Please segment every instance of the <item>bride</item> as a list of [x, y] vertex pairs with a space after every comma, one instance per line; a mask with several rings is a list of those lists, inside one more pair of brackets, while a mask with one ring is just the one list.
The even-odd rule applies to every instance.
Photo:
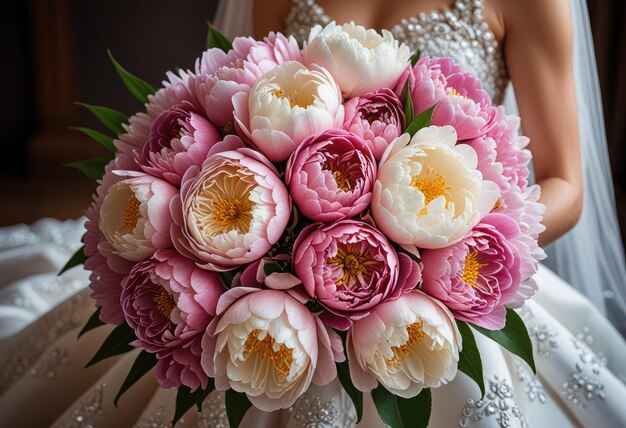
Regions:
[[[586, 11], [580, 0], [572, 0], [572, 22], [568, 0], [543, 1], [463, 0], [401, 0], [390, 2], [367, 0], [320, 1], [308, 0], [231, 0], [220, 3], [216, 24], [228, 35], [263, 35], [272, 30], [284, 31], [302, 41], [312, 25], [353, 20], [367, 27], [390, 29], [396, 38], [430, 56], [449, 56], [480, 78], [496, 104], [512, 100], [505, 92], [511, 80], [524, 126], [524, 133], [531, 138], [536, 181], [542, 186], [542, 202], [547, 206], [541, 243], [551, 247], [557, 271], [584, 292], [596, 306], [543, 265], [536, 276], [540, 292], [520, 310], [533, 341], [538, 375], [534, 376], [522, 362], [486, 338], [476, 337], [484, 363], [487, 394], [482, 400], [477, 386], [461, 372], [452, 383], [434, 391], [431, 426], [531, 426], [625, 426], [626, 343], [604, 317], [606, 313], [617, 326], [624, 329], [624, 278], [623, 257], [611, 203], [606, 160], [602, 156], [603, 137], [593, 59], [590, 50]], [[101, 327], [76, 340], [78, 331], [93, 310], [85, 273], [76, 268], [57, 278], [56, 272], [79, 243], [83, 223], [43, 220], [31, 227], [17, 226], [0, 230], [0, 331], [1, 343], [0, 410], [5, 426], [171, 426], [176, 391], [159, 389], [152, 375], [145, 376], [113, 407], [113, 400], [138, 351], [82, 369], [111, 329]], [[323, 388], [312, 387], [290, 410], [268, 414], [251, 408], [241, 426], [345, 427], [355, 425], [355, 410], [337, 382]], [[221, 392], [212, 392], [200, 413], [191, 410], [179, 424], [183, 426], [228, 426]], [[383, 426], [369, 398], [361, 426]], [[604, 263], [594, 265], [592, 252], [604, 251], [594, 255]]]

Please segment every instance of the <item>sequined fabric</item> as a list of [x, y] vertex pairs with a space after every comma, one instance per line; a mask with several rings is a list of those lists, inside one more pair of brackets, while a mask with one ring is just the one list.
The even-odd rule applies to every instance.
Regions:
[[[495, 104], [502, 104], [508, 80], [503, 52], [483, 16], [484, 0], [457, 0], [454, 5], [439, 12], [423, 13], [403, 20], [389, 29], [395, 38], [405, 43], [413, 50], [419, 50], [422, 55], [435, 56], [449, 56], [465, 69], [473, 74], [481, 80], [485, 89], [491, 96]], [[314, 0], [293, 0], [291, 9], [285, 24], [286, 33], [293, 35], [301, 44], [305, 39], [311, 27], [317, 24], [324, 26], [332, 20]]]

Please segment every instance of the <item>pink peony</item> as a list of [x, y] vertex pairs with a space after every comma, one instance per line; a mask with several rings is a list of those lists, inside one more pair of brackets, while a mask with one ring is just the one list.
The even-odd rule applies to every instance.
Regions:
[[404, 254], [398, 254], [387, 240], [379, 231], [365, 223], [352, 220], [343, 220], [328, 225], [314, 224], [307, 227], [303, 230], [294, 244], [293, 263], [296, 274], [302, 282], [308, 294], [336, 316], [325, 319], [329, 326], [345, 330], [350, 326], [351, 320], [365, 317], [376, 305], [395, 299], [416, 287], [421, 277], [420, 266]]
[[530, 151], [525, 148], [529, 144], [529, 140], [526, 136], [519, 135], [520, 119], [518, 116], [510, 115], [506, 115], [504, 108], [501, 106], [494, 110], [496, 111], [493, 127], [486, 133], [487, 137], [495, 140], [497, 148], [497, 154], [496, 159], [503, 167], [503, 177], [510, 185], [514, 185], [523, 190], [528, 187], [528, 183], [530, 172], [528, 167], [532, 157]]
[[170, 208], [175, 223], [171, 228], [172, 239], [176, 248], [184, 255], [197, 260], [206, 268], [212, 270], [229, 270], [261, 258], [280, 238], [289, 220], [291, 207], [288, 191], [270, 162], [260, 154], [250, 149], [240, 149], [227, 151], [210, 156], [201, 167], [192, 166], [184, 175], [179, 198], [173, 198]]
[[255, 407], [265, 411], [289, 408], [309, 387], [312, 382], [318, 385], [326, 385], [337, 377], [333, 348], [329, 334], [319, 319], [314, 317], [305, 306], [286, 293], [281, 291], [242, 287], [235, 287], [225, 293], [219, 301], [218, 316], [210, 325], [202, 341], [202, 365], [208, 376], [215, 377], [215, 386], [217, 390], [233, 389], [238, 392], [244, 392]]
[[376, 175], [376, 162], [370, 150], [361, 138], [347, 131], [331, 129], [309, 138], [302, 143], [290, 157], [285, 173], [286, 181], [293, 199], [303, 215], [315, 221], [330, 222], [353, 217], [366, 209], [371, 200], [371, 191]]
[[198, 268], [194, 262], [181, 256], [172, 250], [159, 250], [153, 259], [137, 263], [122, 283], [121, 304], [127, 324], [135, 331], [137, 339], [131, 344], [156, 354], [159, 361], [156, 370], [158, 380], [162, 387], [177, 387], [184, 384], [193, 390], [200, 386], [207, 387], [208, 378], [200, 365], [201, 337], [216, 312], [218, 299], [224, 290], [218, 274]]
[[408, 69], [398, 83], [396, 93], [400, 92], [404, 86], [408, 77], [415, 113], [417, 114], [437, 104], [431, 124], [440, 126], [447, 125], [453, 126], [457, 132], [458, 140], [466, 140], [476, 138], [485, 134], [492, 126], [496, 109], [492, 109], [489, 95], [482, 88], [481, 82], [470, 74], [465, 72], [449, 58], [445, 57], [437, 58], [422, 57], [412, 69]]
[[179, 70], [178, 74], [170, 71], [166, 73], [167, 80], [163, 81], [163, 87], [154, 94], [148, 96], [148, 104], [146, 105], [147, 113], [152, 119], [157, 117], [163, 111], [181, 103], [191, 103], [196, 109], [200, 109], [201, 105], [198, 100], [194, 86], [196, 76], [190, 71]]
[[192, 104], [186, 102], [174, 106], [161, 112], [153, 122], [147, 140], [140, 151], [135, 152], [136, 161], [146, 173], [165, 179], [175, 186], [180, 186], [181, 179], [187, 169], [193, 165], [200, 166], [204, 162], [210, 149], [221, 140], [221, 136], [214, 126], [195, 109]]
[[171, 184], [143, 173], [123, 172], [116, 172], [120, 174], [127, 174], [131, 176], [110, 186], [100, 208], [100, 216], [99, 225], [100, 229], [113, 248], [113, 252], [129, 260], [138, 261], [151, 257], [156, 249], [168, 248], [172, 245], [169, 232], [172, 222], [169, 210], [169, 205], [172, 198], [178, 195], [178, 191]]
[[113, 247], [106, 239], [100, 228], [100, 212], [104, 198], [111, 186], [127, 178], [111, 172], [122, 167], [137, 167], [132, 158], [125, 153], [120, 151], [115, 158], [105, 168], [105, 173], [96, 191], [93, 202], [86, 211], [87, 220], [85, 224], [86, 230], [84, 238], [86, 260], [83, 267], [90, 272], [90, 287], [92, 291], [91, 297], [96, 301], [96, 306], [101, 309], [100, 319], [105, 322], [117, 325], [122, 324], [124, 320], [123, 313], [119, 304], [121, 291], [121, 282], [131, 269], [134, 263], [118, 255]]
[[251, 38], [241, 37], [233, 39], [233, 49], [227, 53], [217, 48], [207, 50], [196, 62], [196, 75], [193, 84], [199, 101], [211, 122], [220, 128], [233, 121], [233, 113], [232, 96], [238, 92], [248, 92], [260, 76], [286, 61], [302, 61], [302, 56], [296, 40], [292, 37], [288, 38], [279, 33], [271, 33], [261, 41], [256, 41]]
[[406, 120], [402, 106], [399, 99], [394, 92], [386, 87], [375, 92], [370, 92], [358, 97], [353, 98], [344, 104], [345, 116], [343, 128], [361, 137], [372, 151], [376, 159], [380, 160], [384, 151], [404, 130]]
[[504, 327], [506, 314], [505, 306], [515, 297], [521, 282], [521, 262], [519, 253], [511, 241], [517, 238], [520, 232], [516, 223], [508, 217], [500, 214], [489, 214], [477, 224], [463, 241], [446, 248], [431, 250], [424, 250], [421, 254], [424, 266], [422, 291], [436, 298], [449, 308], [457, 319], [469, 322], [491, 330], [498, 330]]

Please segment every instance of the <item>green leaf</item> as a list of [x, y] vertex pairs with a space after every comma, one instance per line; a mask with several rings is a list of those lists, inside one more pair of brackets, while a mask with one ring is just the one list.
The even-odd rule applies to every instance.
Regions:
[[267, 277], [273, 273], [278, 273], [283, 272], [283, 270], [279, 264], [271, 262], [265, 262], [263, 268], [264, 272]]
[[349, 370], [349, 364], [347, 360], [341, 363], [337, 363], [337, 369], [338, 377], [344, 389], [348, 395], [351, 399], [355, 407], [357, 415], [357, 423], [361, 421], [363, 412], [363, 393], [357, 389], [353, 384], [351, 378]]
[[381, 418], [386, 424], [392, 428], [416, 428], [427, 427], [429, 422], [432, 408], [432, 401], [431, 392], [429, 388], [424, 389], [415, 397], [408, 399], [401, 398], [386, 390], [381, 384], [371, 392], [374, 403]]
[[410, 57], [410, 62], [412, 66], [415, 66], [416, 62], [417, 63], [421, 56], [421, 52], [418, 48]]
[[106, 323], [100, 320], [101, 307], [98, 307], [97, 309], [90, 317], [79, 333], [77, 339], [86, 333], [98, 327], [105, 325]]
[[76, 102], [76, 104], [86, 108], [94, 114], [100, 121], [100, 122], [117, 135], [124, 133], [125, 131], [121, 124], [128, 123], [128, 118], [122, 113], [116, 110], [107, 107], [87, 104], [86, 103]]
[[227, 288], [231, 288], [232, 287], [232, 283], [234, 279], [235, 275], [232, 271], [225, 271], [221, 272], [218, 272], [225, 283]]
[[105, 168], [108, 163], [113, 159], [112, 156], [104, 156], [95, 158], [64, 164], [64, 166], [74, 168], [80, 170], [84, 174], [91, 179], [96, 180], [101, 179], [104, 174]]
[[459, 357], [458, 369], [467, 375], [476, 382], [480, 389], [481, 393], [481, 397], [485, 395], [485, 387], [484, 382], [482, 360], [472, 332], [467, 323], [456, 320], [457, 325], [462, 337], [462, 350]]
[[180, 386], [177, 391], [175, 413], [172, 423], [173, 427], [178, 420], [186, 414], [189, 409], [195, 405], [201, 411], [202, 404], [205, 398], [215, 389], [213, 379], [209, 379], [208, 387], [204, 389], [198, 388], [192, 393], [189, 387], [184, 386]]
[[419, 114], [410, 122], [405, 131], [407, 133], [411, 136], [415, 135], [420, 129], [430, 126], [433, 114], [437, 105], [435, 105], [430, 108], [424, 111]]
[[89, 367], [105, 359], [128, 352], [134, 349], [129, 343], [136, 339], [134, 332], [131, 327], [124, 323], [115, 328], [109, 335], [91, 360], [87, 364], [85, 368]]
[[117, 152], [113, 142], [114, 138], [92, 129], [83, 127], [69, 127], [70, 130], [78, 131], [88, 136], [92, 139], [97, 142], [110, 151], [114, 153]]
[[108, 50], [108, 55], [123, 83], [128, 89], [138, 100], [144, 104], [148, 102], [148, 95], [154, 94], [156, 90], [153, 86], [141, 79], [133, 75], [123, 68], [114, 58], [110, 50]]
[[536, 371], [532, 349], [532, 343], [525, 325], [523, 321], [515, 311], [507, 308], [506, 319], [506, 323], [504, 328], [500, 330], [490, 330], [471, 324], [474, 329], [498, 343], [512, 353], [522, 358], [530, 367], [535, 374]]
[[405, 97], [405, 102], [404, 111], [406, 119], [406, 123], [410, 124], [414, 119], [414, 106], [410, 92], [410, 86], [409, 79], [407, 79], [405, 86], [403, 90], [403, 93]]
[[218, 48], [225, 52], [232, 50], [232, 45], [231, 41], [220, 32], [215, 25], [208, 21], [208, 26], [209, 28], [207, 38], [207, 49], [214, 48]]
[[146, 350], [142, 350], [137, 357], [127, 376], [114, 399], [114, 404], [117, 408], [118, 401], [123, 394], [157, 364], [157, 359], [155, 354], [147, 352]]
[[59, 272], [57, 275], [58, 276], [62, 274], [68, 270], [74, 267], [84, 263], [86, 261], [87, 257], [84, 252], [84, 246], [83, 246], [77, 250]]
[[245, 394], [237, 392], [232, 389], [230, 389], [225, 392], [225, 403], [229, 424], [231, 428], [237, 428], [241, 422], [247, 411], [252, 405]]

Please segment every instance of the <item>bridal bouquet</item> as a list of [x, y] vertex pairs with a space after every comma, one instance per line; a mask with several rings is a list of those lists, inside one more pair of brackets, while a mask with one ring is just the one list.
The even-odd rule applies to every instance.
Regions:
[[215, 389], [224, 391], [230, 426], [236, 428], [250, 406], [266, 411], [289, 408], [312, 384], [325, 385], [338, 378], [362, 418], [363, 393], [370, 393], [383, 421], [392, 427], [427, 426], [431, 407], [430, 389], [452, 381], [460, 370], [475, 380], [484, 394], [482, 364], [473, 334], [484, 334], [533, 365], [531, 343], [521, 318], [513, 310], [534, 294], [533, 275], [543, 254], [537, 244], [542, 212], [538, 186], [529, 186], [527, 139], [518, 135], [519, 120], [493, 105], [478, 80], [448, 58], [419, 57], [385, 31], [381, 34], [352, 23], [313, 28], [302, 50], [293, 38], [271, 33], [261, 41], [238, 37], [232, 43], [211, 26], [208, 50], [196, 60], [195, 70], [171, 72], [159, 90], [127, 72], [111, 57], [124, 83], [146, 108], [129, 118], [112, 109], [84, 104], [115, 134], [115, 138], [90, 129], [78, 128], [111, 150], [111, 156], [70, 164], [100, 181], [89, 210], [83, 247], [66, 268], [85, 262], [98, 308], [81, 333], [107, 323], [117, 325], [89, 364], [138, 348], [142, 348], [115, 400], [151, 369], [163, 388], [178, 388], [175, 421]]

